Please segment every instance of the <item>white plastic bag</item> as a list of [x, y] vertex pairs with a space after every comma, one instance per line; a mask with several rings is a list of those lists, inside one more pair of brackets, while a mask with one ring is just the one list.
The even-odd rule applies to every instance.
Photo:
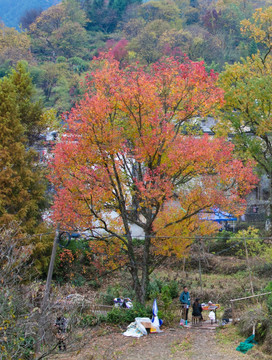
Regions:
[[137, 326], [136, 322], [131, 323], [129, 326], [128, 326], [126, 331], [122, 334], [125, 336], [137, 337], [138, 338], [144, 335], [137, 327]]
[[135, 318], [135, 321], [137, 325], [137, 328], [145, 335], [147, 335], [147, 331], [143, 324], [141, 323], [150, 323], [151, 325], [151, 320], [148, 318], [137, 318], [139, 317]]
[[210, 311], [209, 314], [209, 318], [213, 323], [215, 320], [215, 315], [214, 311]]
[[125, 336], [137, 337], [137, 338], [147, 334], [146, 328], [142, 325], [142, 322], [151, 324], [151, 320], [148, 318], [135, 318], [135, 322], [134, 322], [129, 325], [128, 324], [127, 330], [122, 334]]

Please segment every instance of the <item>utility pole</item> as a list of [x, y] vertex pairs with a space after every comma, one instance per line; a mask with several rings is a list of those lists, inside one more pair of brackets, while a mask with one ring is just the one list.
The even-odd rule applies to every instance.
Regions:
[[199, 277], [201, 290], [201, 294], [203, 294], [202, 279], [202, 273], [201, 264], [201, 260], [199, 256]]
[[201, 260], [201, 243], [200, 245], [201, 239], [199, 239], [199, 278], [201, 290], [201, 294], [203, 294], [202, 279], [202, 275]]
[[57, 248], [59, 235], [60, 224], [58, 224], [57, 227], [55, 234], [53, 245], [50, 262], [47, 276], [46, 287], [42, 303], [41, 308], [40, 318], [38, 324], [38, 331], [36, 343], [36, 359], [39, 358], [39, 354], [42, 341], [43, 335], [44, 326], [46, 322], [46, 311], [48, 304], [48, 300], [49, 298], [51, 285], [54, 266]]
[[250, 282], [251, 290], [252, 295], [254, 295], [254, 290], [252, 278], [251, 268], [249, 263], [249, 259], [247, 245], [246, 240], [244, 235], [243, 241], [244, 239], [244, 243], [246, 255], [247, 268], [248, 268]]

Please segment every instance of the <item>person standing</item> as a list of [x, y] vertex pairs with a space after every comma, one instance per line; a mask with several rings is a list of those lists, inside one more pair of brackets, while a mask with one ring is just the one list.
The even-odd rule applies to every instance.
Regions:
[[188, 313], [190, 306], [190, 295], [187, 287], [185, 285], [183, 288], [183, 292], [181, 293], [180, 298], [179, 297], [181, 303], [184, 310], [183, 312], [185, 319], [183, 320], [187, 321], [188, 319]]

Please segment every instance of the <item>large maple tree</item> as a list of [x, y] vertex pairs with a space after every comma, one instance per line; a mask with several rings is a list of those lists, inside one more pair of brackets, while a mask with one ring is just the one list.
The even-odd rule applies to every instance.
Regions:
[[[196, 131], [191, 119], [210, 114], [223, 103], [223, 92], [216, 85], [217, 76], [213, 73], [207, 74], [203, 62], [192, 62], [185, 58], [182, 62], [172, 58], [165, 59], [149, 67], [136, 65], [121, 69], [118, 62], [108, 57], [98, 59], [95, 70], [89, 78], [88, 90], [84, 98], [67, 116], [67, 129], [55, 150], [51, 178], [57, 192], [53, 208], [55, 221], [61, 222], [62, 227], [77, 229], [91, 229], [95, 241], [90, 242], [91, 247], [103, 255], [119, 256], [117, 265], [125, 261], [131, 274], [137, 299], [144, 303], [152, 265], [152, 254], [168, 255], [173, 253], [182, 256], [195, 235], [205, 234], [211, 231], [211, 226], [204, 222], [199, 215], [200, 211], [209, 211], [215, 206], [238, 213], [242, 199], [256, 181], [250, 164], [244, 164], [233, 156], [233, 144], [224, 140], [203, 136]], [[134, 225], [142, 230], [141, 258], [139, 262], [139, 249], [131, 232]]]

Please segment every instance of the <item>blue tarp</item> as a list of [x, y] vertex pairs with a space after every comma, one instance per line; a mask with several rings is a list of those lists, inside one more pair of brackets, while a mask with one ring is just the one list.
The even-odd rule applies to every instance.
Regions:
[[231, 214], [220, 210], [221, 209], [213, 209], [212, 212], [206, 213], [202, 213], [202, 220], [206, 220], [218, 222], [219, 223], [223, 221], [237, 221], [237, 218]]

